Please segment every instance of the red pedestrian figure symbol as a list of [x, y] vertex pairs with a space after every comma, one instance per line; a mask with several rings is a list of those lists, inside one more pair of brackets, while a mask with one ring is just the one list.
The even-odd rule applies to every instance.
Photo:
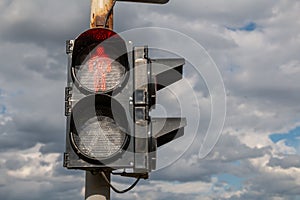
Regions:
[[106, 77], [107, 73], [111, 72], [111, 62], [108, 55], [105, 52], [104, 48], [102, 47], [96, 47], [95, 51], [92, 54], [89, 60], [88, 59], [88, 64], [89, 72], [94, 74], [94, 91], [97, 92], [102, 91], [106, 91], [107, 87]]

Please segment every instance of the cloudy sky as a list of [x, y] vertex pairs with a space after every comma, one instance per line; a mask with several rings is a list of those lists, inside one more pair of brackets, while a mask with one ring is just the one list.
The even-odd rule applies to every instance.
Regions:
[[[136, 4], [132, 3], [117, 3], [115, 10], [115, 30], [120, 32], [143, 27], [160, 27], [179, 31], [203, 46], [215, 62], [222, 76], [226, 90], [227, 108], [226, 121], [219, 141], [211, 153], [204, 160], [198, 157], [201, 138], [196, 138], [182, 156], [170, 166], [152, 173], [150, 180], [142, 181], [133, 191], [123, 195], [112, 194], [112, 199], [144, 199], [148, 200], [183, 199], [201, 200], [224, 199], [245, 199], [296, 200], [300, 199], [300, 21], [300, 2], [296, 0], [209, 0], [171, 0], [167, 5]], [[27, 199], [32, 200], [42, 199], [49, 200], [83, 199], [84, 187], [84, 173], [80, 171], [68, 171], [62, 167], [62, 155], [65, 143], [64, 91], [66, 83], [66, 69], [65, 41], [74, 38], [89, 27], [89, 0], [55, 0], [49, 1], [27, 0], [0, 0], [0, 179], [0, 199], [11, 200]], [[196, 92], [197, 101], [202, 109], [203, 129], [207, 129], [205, 119], [210, 117], [205, 108], [210, 107], [210, 95], [206, 95], [205, 88], [187, 70], [186, 78]], [[129, 182], [120, 178], [114, 178], [112, 183], [121, 188], [125, 188]], [[185, 88], [180, 84], [175, 87], [179, 96], [185, 94]], [[179, 138], [173, 145], [180, 145]], [[161, 96], [162, 103], [165, 96]]]

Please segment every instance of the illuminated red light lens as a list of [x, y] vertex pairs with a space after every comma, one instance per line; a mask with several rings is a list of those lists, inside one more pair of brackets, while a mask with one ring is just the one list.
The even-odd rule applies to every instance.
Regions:
[[85, 32], [78, 37], [75, 42], [75, 46], [73, 52], [73, 76], [79, 89], [94, 93], [106, 93], [115, 89], [122, 84], [126, 77], [125, 74], [128, 69], [127, 51], [125, 42], [117, 33], [107, 29], [98, 28], [94, 29], [91, 29]]
[[123, 81], [126, 71], [123, 65], [121, 65], [118, 61], [111, 59], [109, 55], [108, 55], [103, 47], [99, 45], [99, 46], [95, 47], [94, 50], [89, 53], [86, 58], [84, 63], [80, 66], [76, 72], [76, 76], [81, 85], [95, 93], [100, 93], [107, 92], [114, 89]]

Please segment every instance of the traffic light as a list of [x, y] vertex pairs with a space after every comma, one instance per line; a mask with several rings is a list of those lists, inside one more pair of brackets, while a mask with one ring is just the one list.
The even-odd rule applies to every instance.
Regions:
[[130, 96], [122, 93], [128, 92], [128, 84], [130, 67], [128, 60], [127, 48], [123, 39], [117, 34], [109, 29], [99, 28], [90, 29], [78, 36], [75, 40], [71, 40], [67, 42], [67, 52], [69, 56], [68, 75], [68, 84], [65, 95], [67, 123], [66, 148], [64, 163], [65, 167], [75, 169], [112, 168], [132, 168], [132, 162], [133, 146], [134, 140], [131, 134], [132, 128], [128, 120], [130, 115], [129, 103], [127, 99], [127, 104], [122, 102], [122, 96]]
[[186, 123], [185, 118], [151, 118], [150, 110], [155, 108], [156, 100], [156, 92], [181, 79], [185, 60], [180, 58], [172, 59], [149, 59], [147, 47], [137, 47], [128, 51], [126, 43], [118, 34], [111, 30], [103, 28], [92, 28], [81, 34], [74, 40], [67, 41], [68, 67], [68, 84], [65, 90], [65, 114], [67, 118], [66, 149], [64, 156], [64, 166], [70, 169], [93, 170], [105, 170], [112, 171], [118, 169], [124, 170], [120, 175], [129, 176], [137, 176], [146, 175], [156, 168], [157, 148], [183, 135], [183, 130]]

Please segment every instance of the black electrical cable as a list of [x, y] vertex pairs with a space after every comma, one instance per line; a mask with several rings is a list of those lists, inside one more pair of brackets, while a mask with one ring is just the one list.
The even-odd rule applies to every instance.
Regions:
[[125, 193], [131, 190], [136, 186], [139, 181], [140, 181], [141, 177], [138, 177], [136, 181], [128, 188], [124, 190], [121, 191], [115, 188], [110, 182], [104, 172], [101, 172], [101, 174], [103, 177], [106, 183], [111, 187], [114, 192], [121, 194]]
[[105, 21], [103, 26], [105, 29], [108, 22], [108, 20], [110, 16], [112, 13], [112, 12], [117, 0], [114, 0], [110, 9], [106, 16]]

